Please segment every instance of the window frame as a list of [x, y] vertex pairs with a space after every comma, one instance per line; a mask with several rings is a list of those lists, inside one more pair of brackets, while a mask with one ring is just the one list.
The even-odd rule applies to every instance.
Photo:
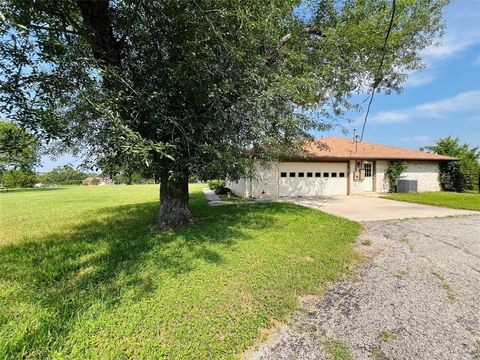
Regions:
[[[373, 164], [371, 163], [365, 163], [363, 164], [364, 176], [367, 177], [372, 177], [373, 175]], [[367, 166], [368, 164], [368, 168]]]

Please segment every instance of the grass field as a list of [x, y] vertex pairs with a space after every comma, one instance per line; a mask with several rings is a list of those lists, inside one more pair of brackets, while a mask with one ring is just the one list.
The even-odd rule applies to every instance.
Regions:
[[0, 358], [210, 358], [233, 358], [250, 346], [259, 338], [260, 329], [270, 327], [273, 320], [281, 320], [295, 308], [300, 295], [314, 293], [349, 270], [358, 259], [353, 250], [353, 243], [360, 229], [358, 224], [313, 210], [287, 204], [243, 204], [215, 207], [207, 206], [199, 184], [191, 186], [191, 207], [199, 223], [175, 233], [156, 234], [149, 231], [157, 213], [158, 186], [99, 186], [1, 192], [0, 285]]
[[480, 194], [476, 193], [465, 193], [443, 192], [424, 192], [422, 193], [397, 193], [384, 196], [384, 198], [395, 200], [424, 204], [460, 209], [475, 210], [480, 211]]

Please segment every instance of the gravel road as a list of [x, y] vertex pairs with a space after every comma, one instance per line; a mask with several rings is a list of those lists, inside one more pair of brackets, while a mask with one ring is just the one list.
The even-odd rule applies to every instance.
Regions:
[[301, 301], [301, 307], [290, 320], [256, 350], [245, 354], [245, 358], [256, 359], [333, 359], [342, 357], [357, 359], [442, 359], [455, 360], [480, 359], [480, 217], [465, 217], [382, 221], [363, 223], [365, 229], [359, 240], [358, 249], [368, 257], [365, 264], [354, 276], [331, 286], [322, 298], [308, 297]]

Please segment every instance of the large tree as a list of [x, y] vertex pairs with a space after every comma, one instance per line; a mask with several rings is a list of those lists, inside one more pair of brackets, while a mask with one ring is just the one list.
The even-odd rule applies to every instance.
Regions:
[[40, 145], [38, 139], [28, 133], [17, 125], [6, 121], [0, 121], [0, 176], [9, 169], [28, 171], [31, 172], [35, 166], [39, 164], [40, 152]]
[[307, 137], [312, 130], [321, 130], [331, 125], [331, 120], [354, 106], [347, 101], [353, 93], [361, 93], [370, 88], [374, 92], [399, 91], [407, 73], [422, 66], [419, 54], [442, 31], [441, 12], [447, 0], [329, 0], [304, 3], [294, 0], [95, 0], [60, 1], [50, 0], [4, 0], [0, 8], [4, 18], [0, 37], [1, 109], [11, 119], [48, 140], [54, 140], [96, 162], [107, 172], [131, 167], [146, 168], [160, 177], [160, 212], [157, 225], [162, 229], [178, 227], [192, 220], [188, 205], [188, 179], [191, 174], [206, 178], [213, 174], [227, 174], [234, 178], [246, 174], [254, 159], [268, 159], [279, 148], [290, 148]]

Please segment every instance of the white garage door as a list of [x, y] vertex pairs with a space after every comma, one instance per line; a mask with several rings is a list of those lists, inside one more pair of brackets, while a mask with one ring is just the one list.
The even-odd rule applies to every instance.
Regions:
[[347, 195], [347, 163], [331, 163], [291, 162], [280, 163], [279, 170], [280, 174], [279, 181], [279, 196], [322, 196]]

